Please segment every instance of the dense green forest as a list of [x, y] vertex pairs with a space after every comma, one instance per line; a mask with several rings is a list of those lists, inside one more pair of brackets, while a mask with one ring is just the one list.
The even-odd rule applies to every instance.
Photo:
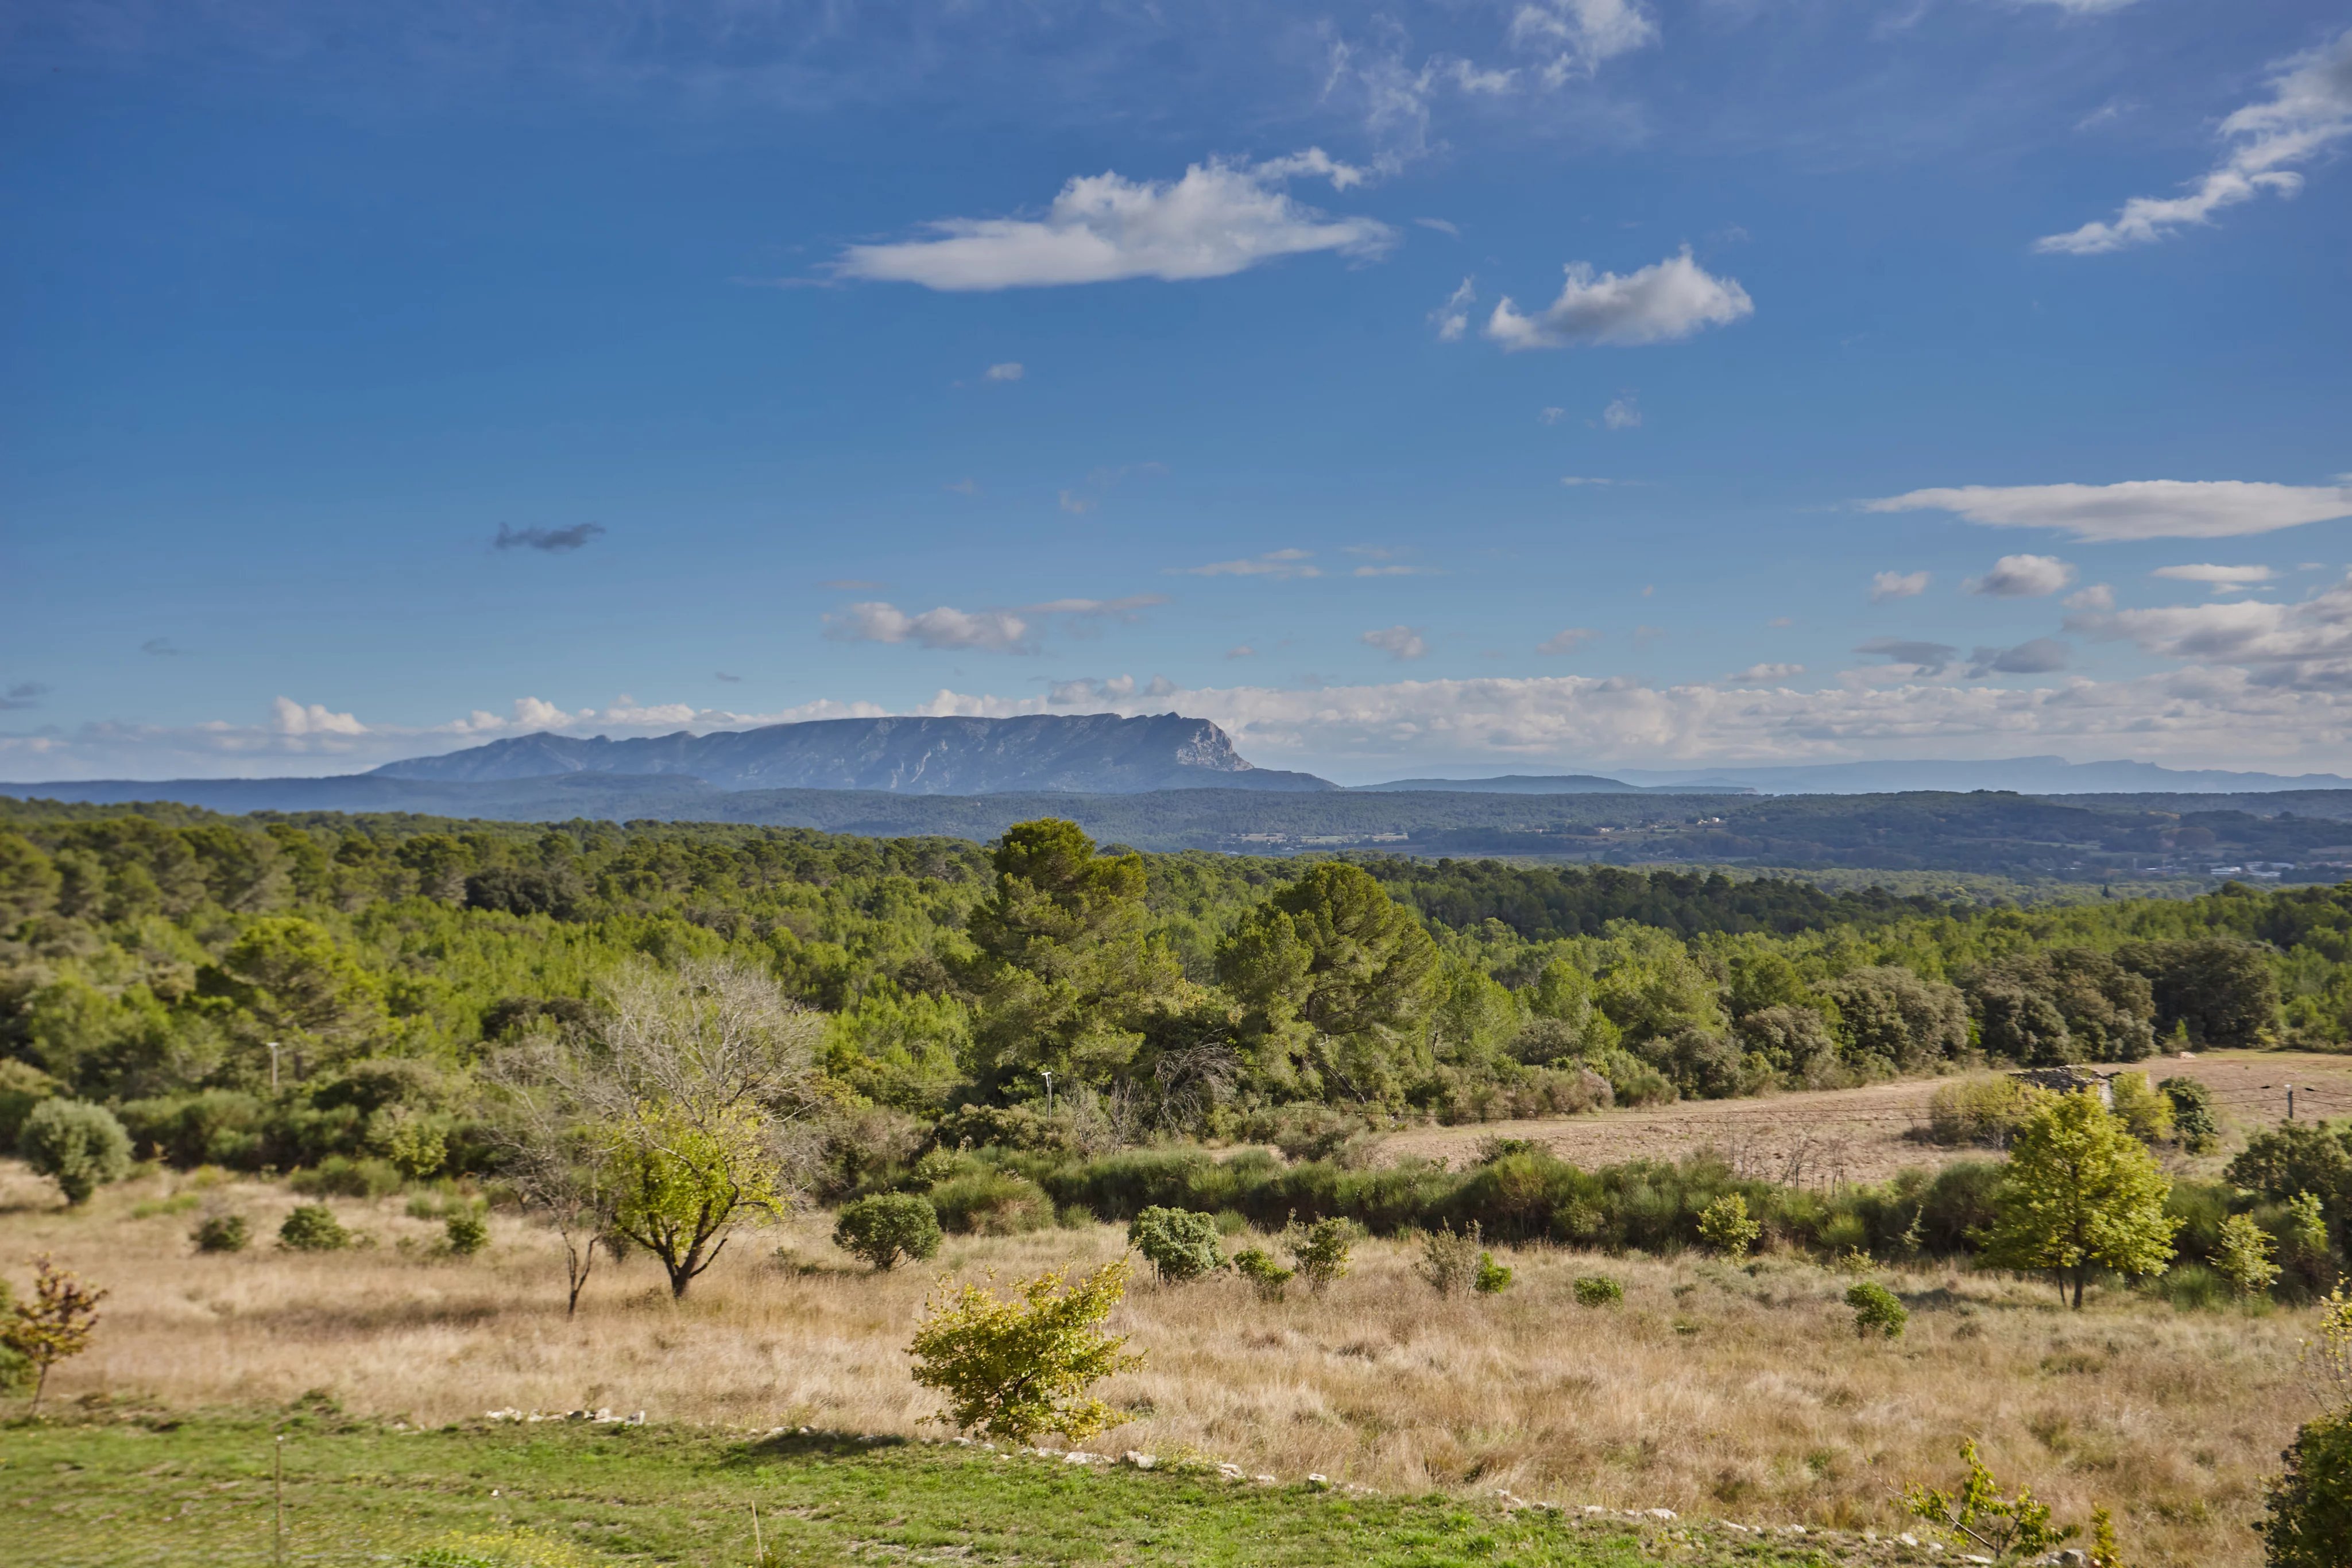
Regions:
[[965, 1106], [1022, 1107], [1045, 1094], [1045, 1073], [1136, 1137], [1235, 1132], [1289, 1105], [1462, 1120], [1864, 1080], [1972, 1061], [2136, 1061], [2172, 1037], [2206, 1044], [2338, 1044], [2352, 1038], [2352, 888], [2223, 889], [2192, 901], [2116, 900], [2024, 913], [1727, 875], [1454, 861], [1286, 859], [1099, 852], [1073, 823], [1020, 826], [992, 849], [950, 839], [866, 839], [733, 824], [499, 823], [382, 816], [221, 817], [193, 809], [7, 804], [0, 819], [0, 1123], [60, 1093], [112, 1105], [138, 1140], [181, 1160], [277, 1167], [428, 1146], [453, 1170], [488, 1158], [468, 1134], [469, 1082], [485, 1056], [537, 1030], [591, 1025], [604, 986], [631, 966], [726, 958], [763, 970], [824, 1019], [824, 1074], [833, 1098], [929, 1123]]
[[1166, 852], [1192, 849], [1252, 855], [1370, 850], [1428, 857], [1505, 856], [1617, 864], [1675, 862], [1788, 868], [1948, 872], [2109, 882], [2208, 875], [2216, 865], [2286, 863], [2285, 880], [2332, 882], [2352, 872], [2352, 791], [2298, 791], [2277, 796], [2036, 797], [1990, 791], [1770, 798], [1645, 794], [1505, 795], [1452, 791], [1273, 792], [1199, 788], [1134, 795], [903, 795], [867, 790], [723, 790], [689, 778], [580, 774], [486, 783], [447, 783], [379, 778], [203, 781], [87, 788], [111, 800], [143, 788], [223, 810], [422, 811], [499, 821], [572, 819], [724, 821], [877, 836], [950, 836], [987, 842], [1018, 821], [1050, 816], [1074, 820], [1098, 839]]

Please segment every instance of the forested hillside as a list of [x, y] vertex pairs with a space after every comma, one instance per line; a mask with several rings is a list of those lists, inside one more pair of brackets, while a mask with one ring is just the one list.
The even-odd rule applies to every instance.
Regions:
[[1101, 853], [1069, 822], [1026, 823], [992, 851], [953, 840], [871, 840], [727, 824], [511, 824], [329, 815], [255, 822], [192, 810], [8, 806], [0, 831], [0, 1121], [54, 1093], [110, 1103], [140, 1140], [185, 1160], [284, 1167], [426, 1141], [453, 1168], [487, 1157], [468, 1141], [469, 1083], [486, 1056], [537, 1032], [587, 1025], [607, 984], [633, 965], [730, 958], [770, 973], [824, 1020], [824, 1092], [928, 1121], [967, 1105], [1018, 1106], [1043, 1096], [1045, 1073], [1141, 1131], [1233, 1130], [1288, 1103], [1469, 1119], [1635, 1101], [1846, 1082], [1977, 1058], [2034, 1063], [2145, 1058], [2168, 1036], [2225, 1045], [2352, 1039], [2352, 887], [2254, 892], [2234, 885], [2192, 902], [2116, 901], [2026, 914], [1821, 890], [1794, 882], [1475, 862], [1317, 861]]
[[2352, 791], [2303, 792], [2284, 805], [2268, 797], [2043, 798], [1991, 792], [1758, 798], [1654, 793], [1534, 795], [1436, 790], [1310, 791], [1194, 788], [1122, 795], [1042, 793], [912, 795], [858, 789], [720, 789], [691, 778], [592, 773], [490, 782], [415, 780], [386, 777], [38, 786], [69, 799], [119, 804], [163, 797], [224, 811], [415, 811], [509, 821], [588, 818], [739, 823], [877, 836], [949, 836], [986, 842], [1015, 822], [1051, 815], [1076, 821], [1096, 838], [1152, 851], [1207, 850], [1252, 855], [1370, 850], [1422, 857], [1502, 856], [1620, 865], [1667, 862], [1814, 869], [1928, 870], [2094, 882], [2208, 875], [2217, 864], [2286, 862], [2286, 880], [2331, 880], [2352, 870]]

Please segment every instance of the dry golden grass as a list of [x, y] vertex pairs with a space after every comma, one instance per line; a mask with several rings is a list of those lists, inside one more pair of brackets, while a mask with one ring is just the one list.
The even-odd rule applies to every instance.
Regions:
[[[1983, 1148], [1935, 1148], [1912, 1134], [1927, 1124], [1929, 1097], [1946, 1079], [1923, 1077], [1843, 1090], [1786, 1093], [1756, 1099], [1684, 1102], [1660, 1108], [1615, 1110], [1573, 1117], [1411, 1129], [1383, 1140], [1385, 1156], [1417, 1155], [1461, 1163], [1488, 1137], [1527, 1138], [1544, 1144], [1561, 1158], [1589, 1168], [1639, 1159], [1675, 1160], [1710, 1148], [1725, 1154], [1743, 1174], [1809, 1186], [1883, 1180], [1899, 1170], [1987, 1157]], [[2285, 1115], [2285, 1082], [2299, 1085], [2297, 1113], [2305, 1118], [2352, 1115], [2352, 1056], [2297, 1051], [2227, 1051], [2155, 1059], [2131, 1066], [2157, 1080], [2178, 1074], [2205, 1082], [2224, 1121], [2246, 1132]], [[2173, 1163], [2209, 1175], [2221, 1160]]]
[[[2046, 1286], [1947, 1271], [1879, 1273], [1914, 1303], [1909, 1334], [1894, 1344], [1856, 1341], [1837, 1274], [1785, 1258], [1743, 1271], [1701, 1259], [1619, 1259], [1544, 1249], [1511, 1255], [1519, 1281], [1506, 1297], [1441, 1303], [1412, 1274], [1408, 1247], [1373, 1242], [1329, 1295], [1263, 1307], [1231, 1277], [1182, 1288], [1138, 1287], [1118, 1319], [1149, 1362], [1107, 1389], [1135, 1417], [1091, 1446], [1199, 1453], [1292, 1479], [1310, 1471], [1389, 1489], [1507, 1488], [1527, 1498], [1649, 1507], [1730, 1519], [1901, 1529], [1888, 1489], [1911, 1479], [1951, 1479], [1958, 1437], [1974, 1436], [2004, 1481], [2026, 1484], [2077, 1520], [2097, 1500], [2118, 1508], [2136, 1563], [2255, 1563], [2260, 1480], [2311, 1405], [2296, 1366], [2304, 1313], [2189, 1315], [2120, 1295], [2070, 1315]], [[196, 1202], [246, 1214], [261, 1240], [238, 1257], [194, 1256], [185, 1238], [199, 1210], [135, 1214], [194, 1186], [184, 1178], [145, 1176], [68, 1214], [16, 1166], [0, 1174], [0, 1270], [22, 1287], [29, 1256], [44, 1250], [113, 1291], [94, 1349], [52, 1378], [53, 1397], [103, 1394], [183, 1406], [275, 1404], [325, 1387], [353, 1410], [438, 1424], [500, 1408], [646, 1410], [654, 1420], [918, 1433], [935, 1402], [911, 1383], [902, 1351], [935, 1269], [1003, 1276], [1118, 1255], [1124, 1238], [1109, 1226], [993, 1239], [951, 1239], [934, 1268], [871, 1277], [831, 1249], [821, 1216], [740, 1238], [684, 1304], [672, 1303], [649, 1261], [600, 1268], [577, 1320], [566, 1322], [553, 1240], [514, 1218], [495, 1217], [490, 1251], [466, 1262], [421, 1256], [440, 1231], [387, 1202], [333, 1206], [380, 1242], [368, 1252], [289, 1257], [268, 1244], [292, 1197], [275, 1186], [236, 1181], [203, 1189]], [[1625, 1284], [1622, 1308], [1577, 1307], [1572, 1279], [1605, 1270]]]

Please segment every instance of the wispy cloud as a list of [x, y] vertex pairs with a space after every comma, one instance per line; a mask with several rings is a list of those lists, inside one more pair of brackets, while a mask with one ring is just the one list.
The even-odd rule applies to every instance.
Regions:
[[1589, 263], [1569, 263], [1563, 289], [1553, 303], [1532, 315], [1521, 313], [1508, 296], [1499, 300], [1486, 327], [1486, 335], [1509, 350], [1596, 345], [1638, 346], [1685, 339], [1710, 326], [1728, 325], [1753, 313], [1753, 301], [1737, 280], [1714, 277], [1698, 266], [1687, 250], [1630, 274], [1596, 273]]
[[725, 672], [714, 672], [714, 679], [724, 684], [740, 684], [744, 680], [741, 676]]
[[1018, 361], [1006, 361], [990, 365], [983, 373], [983, 380], [992, 382], [1013, 382], [1022, 381], [1026, 373], [1024, 364]]
[[2042, 637], [2006, 649], [1980, 646], [1972, 651], [1969, 678], [1978, 680], [1993, 674], [2049, 674], [2069, 667], [2073, 650], [2066, 643], [2056, 638]]
[[1393, 658], [1402, 661], [1416, 660], [1428, 654], [1429, 646], [1422, 632], [1415, 628], [1401, 624], [1362, 632], [1360, 641], [1367, 645], [1388, 653]]
[[1474, 279], [1465, 277], [1442, 305], [1430, 313], [1429, 319], [1440, 341], [1455, 341], [1464, 337], [1468, 328], [1468, 309], [1476, 298]]
[[1069, 598], [1010, 609], [965, 610], [944, 605], [913, 614], [884, 601], [855, 603], [824, 616], [826, 636], [835, 641], [917, 645], [931, 649], [1025, 653], [1035, 653], [1044, 623], [1061, 617], [1068, 629], [1079, 629], [1108, 620], [1133, 621], [1139, 611], [1166, 601], [1161, 595], [1139, 595], [1113, 600]]
[[1265, 577], [1279, 580], [1322, 576], [1321, 570], [1312, 564], [1311, 551], [1292, 548], [1271, 551], [1256, 557], [1210, 563], [1196, 567], [1162, 569], [1173, 574], [1202, 576]]
[[1546, 57], [1536, 72], [1545, 85], [1558, 87], [1573, 77], [1592, 75], [1601, 62], [1656, 41], [1658, 26], [1640, 6], [1626, 0], [1529, 0], [1515, 9], [1507, 37], [1512, 47]]
[[2220, 592], [2239, 592], [2273, 580], [2276, 574], [2269, 567], [2261, 565], [2184, 564], [2158, 568], [2150, 574], [2159, 579], [2202, 583]]
[[1293, 178], [1321, 177], [1342, 192], [1366, 178], [1363, 172], [1312, 150], [1254, 164], [1214, 160], [1194, 164], [1174, 182], [1130, 180], [1111, 172], [1070, 179], [1042, 218], [949, 218], [928, 225], [926, 238], [849, 246], [835, 265], [835, 276], [861, 280], [909, 282], [940, 291], [980, 291], [1149, 278], [1180, 281], [1228, 276], [1280, 257], [1322, 251], [1376, 256], [1394, 243], [1395, 230], [1371, 218], [1330, 216], [1293, 198], [1282, 186]]
[[2055, 557], [2030, 554], [2014, 554], [2000, 558], [1987, 575], [1964, 581], [1964, 591], [1974, 595], [2008, 598], [2048, 596], [2061, 591], [2075, 580], [2076, 568]]
[[2181, 194], [2168, 197], [2133, 197], [2111, 222], [2088, 222], [2072, 232], [2046, 236], [2035, 243], [2037, 251], [2075, 255], [2101, 254], [2168, 237], [2184, 226], [2209, 224], [2214, 212], [2252, 200], [2263, 192], [2289, 197], [2300, 191], [2305, 177], [2288, 166], [2307, 162], [2352, 132], [2352, 28], [2325, 45], [2281, 62], [2275, 68], [2270, 98], [2241, 108], [2222, 121], [2220, 133], [2231, 143], [2225, 157]]
[[158, 637], [143, 642], [140, 650], [144, 654], [160, 657], [177, 657], [182, 652], [169, 638]]
[[1871, 602], [1879, 603], [1919, 595], [1925, 591], [1931, 580], [1930, 574], [1923, 570], [1902, 574], [1891, 570], [1877, 572], [1872, 579], [1869, 595]]
[[1789, 663], [1762, 663], [1726, 676], [1727, 681], [1741, 684], [1749, 684], [1784, 680], [1803, 674], [1807, 667], [1801, 664]]
[[2294, 486], [2263, 482], [2144, 480], [2098, 486], [2076, 484], [1930, 488], [1862, 503], [1865, 510], [1883, 513], [1928, 509], [1946, 510], [1982, 527], [2058, 528], [2084, 541], [2112, 542], [2158, 538], [2210, 538], [2252, 535], [2352, 515], [2352, 486]]
[[1932, 676], [1939, 674], [1956, 659], [1958, 650], [1954, 646], [1932, 642], [1881, 637], [1869, 640], [1858, 645], [1854, 651], [1864, 655], [1882, 658], [1893, 664], [1910, 668], [1921, 676]]
[[519, 529], [502, 524], [493, 542], [493, 548], [501, 550], [525, 549], [551, 553], [574, 551], [604, 535], [607, 530], [596, 523], [582, 523], [560, 528], [533, 528]]
[[1620, 431], [1639, 427], [1643, 423], [1643, 415], [1634, 394], [1628, 393], [1615, 398], [1602, 410], [1601, 423], [1609, 431]]
[[42, 683], [24, 682], [12, 685], [0, 693], [0, 711], [14, 711], [37, 707], [41, 697], [48, 694], [50, 688]]
[[1570, 627], [1557, 632], [1538, 645], [1536, 650], [1540, 655], [1558, 656], [1569, 654], [1598, 637], [1600, 633], [1594, 628]]

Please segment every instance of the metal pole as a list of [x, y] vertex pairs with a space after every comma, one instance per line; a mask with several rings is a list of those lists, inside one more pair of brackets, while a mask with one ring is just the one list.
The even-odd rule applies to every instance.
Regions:
[[278, 1082], [279, 1042], [270, 1041], [268, 1046], [271, 1058], [271, 1071], [270, 1085], [273, 1094], [278, 1090]]
[[2292, 1122], [2295, 1119], [2294, 1103], [2295, 1086], [2289, 1084], [2285, 1086], [2287, 1093], [2287, 1121]]
[[751, 1521], [754, 1534], [755, 1554], [755, 1568], [764, 1568], [766, 1559], [757, 1511], [756, 1501], [751, 1501]]
[[274, 1438], [273, 1452], [274, 1546], [274, 1560], [281, 1565], [284, 1561], [284, 1530], [282, 1478], [283, 1436]]
[[1049, 1113], [1052, 1109], [1054, 1102], [1053, 1095], [1053, 1074], [1050, 1071], [1046, 1071], [1042, 1073], [1045, 1085], [1047, 1095]]

